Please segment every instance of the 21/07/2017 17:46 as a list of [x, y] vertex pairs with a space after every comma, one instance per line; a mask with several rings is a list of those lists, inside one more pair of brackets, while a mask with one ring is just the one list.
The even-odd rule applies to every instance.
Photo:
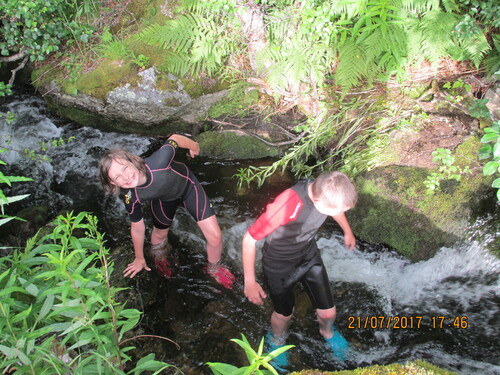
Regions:
[[440, 316], [433, 316], [429, 317], [419, 316], [380, 316], [367, 316], [363, 317], [359, 316], [349, 316], [347, 328], [352, 329], [418, 329], [428, 327], [435, 329], [442, 329], [447, 327], [464, 329], [469, 327], [468, 316], [454, 316], [450, 317]]

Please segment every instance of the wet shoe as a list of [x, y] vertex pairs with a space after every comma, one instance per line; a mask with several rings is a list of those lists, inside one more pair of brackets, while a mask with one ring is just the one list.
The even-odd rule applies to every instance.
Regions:
[[[276, 370], [282, 373], [288, 372], [285, 368], [289, 366], [289, 356], [288, 352], [283, 352], [269, 362]], [[274, 336], [271, 332], [267, 332], [265, 339], [266, 349], [267, 353], [271, 353], [271, 352], [284, 346], [284, 344], [280, 345], [276, 344], [274, 340]]]
[[328, 347], [339, 360], [344, 361], [346, 360], [349, 350], [349, 345], [347, 341], [335, 327], [333, 327], [333, 336], [328, 339], [325, 338]]
[[216, 263], [214, 264], [208, 264], [205, 268], [206, 272], [216, 280], [219, 284], [228, 289], [232, 289], [233, 285], [237, 278], [230, 272], [228, 268], [220, 264]]
[[155, 265], [155, 269], [158, 274], [166, 279], [170, 278], [172, 275], [172, 271], [169, 263], [167, 259], [165, 258], [156, 258], [154, 259]]

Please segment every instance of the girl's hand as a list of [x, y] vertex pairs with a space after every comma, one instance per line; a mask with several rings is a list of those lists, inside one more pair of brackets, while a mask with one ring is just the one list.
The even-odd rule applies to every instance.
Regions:
[[200, 148], [198, 142], [194, 142], [194, 143], [193, 147], [189, 149], [189, 153], [192, 158], [199, 154], [200, 150]]
[[145, 259], [141, 259], [135, 258], [133, 262], [129, 264], [128, 264], [127, 268], [124, 271], [124, 276], [132, 278], [143, 269], [147, 271], [151, 271], [151, 270], [147, 265]]

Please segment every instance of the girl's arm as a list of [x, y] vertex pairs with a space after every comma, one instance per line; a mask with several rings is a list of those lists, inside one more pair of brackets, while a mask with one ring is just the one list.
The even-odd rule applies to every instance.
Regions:
[[191, 139], [181, 135], [175, 134], [171, 136], [168, 138], [173, 140], [182, 148], [188, 149], [191, 157], [194, 157], [199, 154], [200, 149], [199, 146], [198, 142], [194, 141]]
[[124, 272], [124, 276], [132, 278], [139, 272], [143, 269], [150, 271], [150, 269], [147, 265], [145, 260], [144, 253], [145, 227], [144, 221], [142, 218], [139, 222], [131, 222], [131, 235], [134, 249], [135, 257], [134, 261], [128, 265]]

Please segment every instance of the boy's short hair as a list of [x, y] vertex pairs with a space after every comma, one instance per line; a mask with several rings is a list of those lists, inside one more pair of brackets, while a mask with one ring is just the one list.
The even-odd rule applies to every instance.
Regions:
[[341, 172], [335, 171], [331, 172], [327, 172], [320, 175], [314, 180], [311, 187], [313, 195], [315, 199], [321, 200], [333, 208], [340, 208], [349, 209], [353, 208], [356, 204], [358, 197], [355, 186], [351, 181], [348, 176]]
[[106, 194], [114, 195], [118, 195], [120, 191], [120, 187], [113, 183], [112, 179], [109, 176], [109, 170], [113, 161], [123, 160], [130, 163], [138, 170], [142, 173], [146, 173], [146, 167], [145, 162], [142, 158], [122, 149], [113, 149], [109, 150], [101, 157], [99, 165], [99, 178], [103, 186], [104, 190]]

